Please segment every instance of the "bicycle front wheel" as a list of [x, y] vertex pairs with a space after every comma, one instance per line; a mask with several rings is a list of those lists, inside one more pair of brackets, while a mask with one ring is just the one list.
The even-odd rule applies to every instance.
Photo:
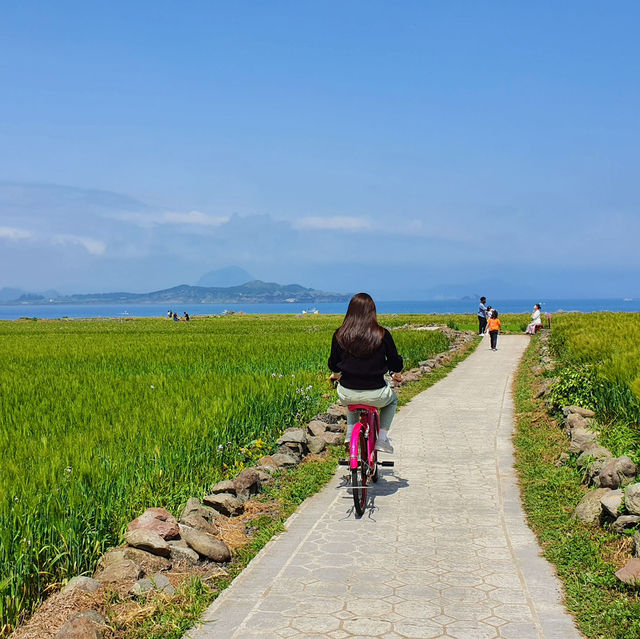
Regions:
[[367, 442], [364, 434], [361, 430], [358, 442], [358, 467], [352, 470], [352, 488], [354, 503], [356, 512], [360, 517], [364, 512], [367, 500], [367, 479], [368, 455]]

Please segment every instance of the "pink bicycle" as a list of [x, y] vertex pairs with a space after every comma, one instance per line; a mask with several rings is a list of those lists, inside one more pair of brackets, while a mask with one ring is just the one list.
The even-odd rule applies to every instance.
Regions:
[[350, 439], [349, 460], [341, 460], [341, 464], [345, 465], [349, 464], [351, 472], [351, 483], [356, 513], [360, 516], [364, 513], [367, 502], [367, 486], [370, 481], [375, 483], [378, 479], [378, 465], [387, 466], [394, 466], [394, 461], [386, 461], [378, 462], [375, 446], [379, 431], [380, 425], [379, 413], [376, 407], [358, 404], [348, 406], [349, 411], [360, 411], [360, 418], [353, 428]]

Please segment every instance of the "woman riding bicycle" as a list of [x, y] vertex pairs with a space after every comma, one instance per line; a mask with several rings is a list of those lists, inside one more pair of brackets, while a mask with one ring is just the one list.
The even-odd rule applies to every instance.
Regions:
[[[380, 409], [380, 429], [375, 448], [381, 452], [394, 453], [388, 434], [398, 402], [397, 393], [385, 382], [384, 375], [389, 371], [393, 371], [393, 379], [400, 382], [402, 378], [399, 372], [403, 367], [403, 358], [399, 355], [390, 332], [378, 324], [375, 302], [367, 293], [358, 293], [351, 299], [342, 325], [334, 332], [328, 366], [332, 373], [330, 379], [339, 381], [337, 388], [338, 396], [344, 405], [361, 404], [373, 406]], [[347, 432], [345, 441], [349, 442], [356, 419], [355, 413], [349, 410], [347, 418]]]

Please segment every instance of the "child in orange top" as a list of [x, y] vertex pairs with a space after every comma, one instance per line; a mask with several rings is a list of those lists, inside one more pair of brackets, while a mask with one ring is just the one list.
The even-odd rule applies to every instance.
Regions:
[[498, 318], [498, 314], [497, 310], [493, 309], [491, 313], [491, 317], [489, 318], [487, 326], [490, 337], [491, 349], [496, 352], [497, 349], [497, 339], [501, 324]]

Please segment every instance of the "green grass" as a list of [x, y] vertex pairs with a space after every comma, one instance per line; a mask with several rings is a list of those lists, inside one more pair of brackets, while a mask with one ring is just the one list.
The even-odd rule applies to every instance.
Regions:
[[[158, 505], [176, 512], [189, 496], [199, 496], [232, 468], [239, 468], [261, 445], [266, 453], [281, 431], [309, 419], [329, 402], [326, 364], [332, 333], [342, 320], [338, 317], [248, 316], [195, 320], [187, 324], [158, 319], [0, 322], [0, 468], [0, 637], [32, 610], [47, 589], [73, 575], [90, 572], [105, 549], [119, 543], [126, 523], [147, 507]], [[394, 336], [408, 368], [450, 347], [447, 338], [439, 332], [394, 331]], [[436, 316], [381, 316], [381, 322], [391, 328], [409, 323], [439, 322]]]
[[629, 556], [629, 538], [616, 535], [596, 525], [586, 525], [572, 518], [572, 513], [587, 489], [581, 483], [581, 473], [571, 465], [556, 467], [554, 463], [560, 453], [566, 450], [568, 441], [555, 420], [546, 413], [541, 401], [533, 399], [535, 379], [530, 369], [538, 362], [539, 339], [535, 337], [526, 351], [514, 383], [515, 400], [517, 416], [517, 429], [514, 441], [516, 452], [516, 466], [519, 476], [522, 496], [529, 523], [539, 538], [545, 557], [553, 563], [564, 585], [566, 605], [576, 618], [580, 629], [586, 636], [596, 639], [640, 639], [640, 595], [637, 589], [623, 585], [615, 578], [614, 573]]

